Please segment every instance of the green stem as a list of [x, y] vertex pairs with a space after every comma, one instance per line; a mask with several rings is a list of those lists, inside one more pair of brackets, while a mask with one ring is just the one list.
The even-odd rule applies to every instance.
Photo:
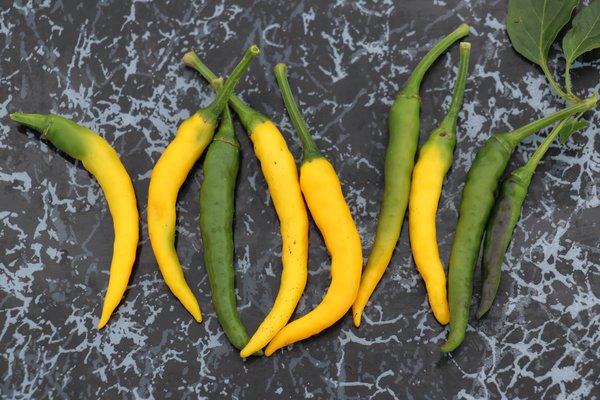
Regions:
[[242, 59], [234, 69], [230, 76], [225, 83], [222, 90], [211, 104], [202, 110], [201, 113], [204, 117], [214, 121], [216, 121], [229, 101], [229, 99], [232, 94], [235, 87], [248, 68], [250, 64], [253, 60], [260, 52], [259, 48], [255, 45], [251, 45], [248, 49]]
[[443, 52], [455, 42], [469, 33], [469, 25], [463, 23], [439, 42], [425, 55], [414, 69], [407, 81], [405, 86], [400, 93], [401, 95], [408, 96], [418, 96], [421, 82], [425, 74], [431, 66]]
[[20, 123], [41, 133], [45, 136], [45, 132], [48, 128], [51, 120], [48, 115], [36, 114], [29, 114], [18, 112], [10, 114], [10, 119], [16, 122]]
[[[214, 138], [217, 138], [218, 136], [225, 137], [237, 143], [237, 139], [235, 136], [235, 132], [233, 128], [233, 123], [231, 113], [229, 107], [225, 106], [221, 116], [220, 128], [215, 134]], [[221, 92], [223, 87], [223, 79], [219, 77], [220, 78], [215, 79], [210, 82], [212, 87], [217, 94]]]
[[[229, 99], [229, 104], [235, 111], [248, 132], [251, 133], [256, 125], [268, 121], [268, 118], [257, 112], [242, 101], [234, 94], [232, 94]], [[190, 51], [184, 55], [182, 59], [185, 64], [190, 67], [193, 68], [203, 76], [206, 80], [210, 82], [217, 78], [217, 75], [206, 65], [202, 61], [194, 51]]]
[[567, 61], [565, 72], [565, 83], [566, 89], [568, 94], [574, 98], [578, 98], [577, 97], [572, 91], [570, 76], [570, 70], [571, 64]]
[[565, 100], [569, 102], [576, 102], [580, 100], [574, 95], [566, 93], [559, 87], [557, 83], [554, 79], [550, 71], [546, 62], [544, 61], [541, 65], [541, 67], [550, 84], [553, 88], [559, 95], [561, 97]]
[[450, 133], [455, 132], [456, 128], [457, 117], [462, 105], [468, 72], [471, 44], [467, 42], [460, 43], [460, 58], [459, 67], [451, 102], [447, 113], [440, 125], [441, 128]]
[[551, 144], [569, 119], [565, 118], [553, 128], [551, 132], [537, 149], [529, 160], [522, 166], [514, 170], [511, 175], [518, 177], [524, 184], [529, 185], [529, 183], [541, 158], [545, 155]]
[[532, 176], [535, 170], [541, 159], [546, 153], [554, 140], [559, 134], [564, 125], [568, 122], [569, 118], [566, 118], [556, 125], [548, 136], [536, 150], [527, 163], [523, 167], [523, 169], [527, 169]]
[[303, 146], [303, 162], [306, 162], [316, 158], [322, 157], [320, 152], [309, 132], [306, 124], [302, 116], [294, 99], [287, 77], [287, 66], [284, 64], [277, 64], [275, 67], [275, 74], [284, 102], [286, 108], [295, 129]]
[[525, 138], [534, 133], [560, 120], [568, 118], [577, 113], [583, 112], [591, 108], [596, 106], [597, 97], [596, 93], [594, 96], [579, 102], [547, 116], [530, 123], [511, 132], [498, 135], [503, 137], [513, 147]]

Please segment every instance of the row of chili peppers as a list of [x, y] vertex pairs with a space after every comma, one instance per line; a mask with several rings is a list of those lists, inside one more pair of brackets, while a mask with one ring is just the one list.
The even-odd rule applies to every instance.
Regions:
[[[508, 133], [492, 135], [478, 153], [468, 173], [463, 192], [458, 223], [450, 257], [448, 283], [437, 247], [435, 218], [444, 178], [451, 165], [456, 141], [457, 119], [462, 103], [468, 72], [470, 43], [460, 43], [460, 63], [449, 110], [421, 148], [415, 165], [415, 157], [419, 139], [420, 85], [428, 69], [451, 45], [469, 33], [468, 25], [462, 24], [431, 49], [418, 64], [395, 99], [389, 114], [389, 139], [385, 163], [385, 184], [374, 244], [364, 269], [361, 241], [333, 166], [321, 153], [311, 136], [291, 93], [284, 64], [275, 66], [275, 74], [286, 108], [303, 147], [303, 158], [299, 175], [294, 159], [282, 135], [272, 121], [247, 105], [232, 93], [235, 86], [260, 50], [252, 45], [224, 84], [193, 52], [186, 53], [182, 60], [211, 82], [217, 94], [214, 101], [181, 123], [175, 137], [158, 160], [152, 172], [148, 197], [148, 231], [153, 251], [166, 284], [197, 322], [203, 321], [199, 305], [186, 281], [174, 245], [176, 217], [175, 207], [179, 190], [193, 166], [206, 149], [204, 177], [200, 191], [200, 221], [204, 257], [216, 313], [226, 335], [242, 356], [271, 354], [278, 349], [316, 334], [334, 324], [352, 308], [354, 324], [359, 327], [364, 308], [388, 265], [399, 237], [407, 206], [409, 210], [409, 235], [415, 263], [424, 280], [433, 314], [441, 325], [450, 324], [450, 334], [441, 351], [448, 352], [457, 348], [464, 339], [472, 294], [473, 273], [484, 233], [487, 229], [483, 260], [484, 279], [478, 317], [489, 310], [497, 291], [501, 265], [536, 165], [569, 117], [596, 106], [595, 96]], [[234, 192], [239, 166], [240, 145], [236, 137], [229, 106], [233, 108], [251, 139], [280, 222], [283, 266], [280, 288], [271, 310], [251, 338], [239, 319], [234, 292], [233, 243]], [[44, 137], [65, 153], [78, 160], [96, 177], [104, 192], [113, 218], [115, 238], [110, 277], [98, 328], [104, 327], [123, 296], [129, 280], [139, 238], [139, 217], [132, 182], [114, 149], [97, 134], [66, 119], [55, 115], [13, 113], [11, 118], [43, 133]], [[322, 235], [331, 257], [331, 283], [321, 303], [306, 315], [289, 323], [306, 285], [308, 252], [308, 217], [306, 206]], [[511, 174], [496, 199], [495, 193], [514, 148], [521, 140], [543, 128], [561, 120], [528, 163]]]

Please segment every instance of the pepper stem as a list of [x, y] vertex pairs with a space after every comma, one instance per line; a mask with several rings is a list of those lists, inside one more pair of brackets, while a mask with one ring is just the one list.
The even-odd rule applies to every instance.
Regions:
[[561, 121], [554, 127], [550, 133], [542, 143], [536, 150], [529, 160], [522, 166], [513, 171], [511, 174], [520, 177], [525, 182], [529, 182], [535, 171], [541, 159], [546, 153], [555, 138], [559, 135], [562, 128], [570, 120], [566, 118]]
[[[223, 110], [221, 120], [219, 131], [215, 135], [215, 137], [225, 129], [229, 129], [233, 132], [233, 123], [230, 110], [228, 106], [226, 105]], [[211, 81], [211, 85], [216, 93], [218, 94], [222, 91], [223, 85], [223, 79], [219, 77], [219, 78], [215, 79]], [[233, 136], [235, 137], [235, 133]]]
[[50, 122], [49, 121], [48, 115], [38, 114], [29, 114], [17, 112], [10, 114], [10, 119], [16, 122], [20, 123], [38, 131], [38, 132], [43, 133], [48, 127]]
[[530, 135], [562, 119], [567, 119], [573, 115], [587, 110], [596, 106], [597, 100], [597, 93], [593, 96], [563, 109], [540, 119], [523, 126], [509, 133], [506, 133], [501, 135], [507, 140], [510, 145], [514, 147], [521, 141]]
[[[569, 102], [576, 102], [580, 101], [569, 89], [570, 84], [567, 82], [569, 93], [566, 93], [563, 91], [555, 80], [547, 65], [546, 61], [544, 60], [541, 65], [542, 70], [544, 73], [548, 81], [551, 86], [557, 93], [560, 97]], [[568, 78], [568, 71], [567, 69], [566, 74]]]
[[434, 46], [421, 60], [415, 68], [409, 78], [405, 86], [400, 93], [405, 96], [418, 96], [421, 83], [424, 76], [431, 66], [443, 52], [455, 42], [469, 33], [469, 25], [464, 23], [463, 23]]
[[321, 153], [315, 143], [309, 132], [308, 128], [302, 116], [294, 99], [287, 77], [287, 65], [279, 63], [275, 67], [275, 74], [284, 103], [293, 125], [299, 137], [303, 147], [303, 162], [306, 162], [316, 158], [322, 157]]
[[248, 49], [242, 59], [234, 69], [230, 76], [225, 83], [222, 90], [218, 94], [215, 100], [207, 107], [199, 111], [204, 117], [215, 122], [228, 102], [230, 97], [232, 94], [235, 87], [248, 68], [250, 64], [256, 56], [260, 54], [260, 50], [256, 45], [252, 45]]
[[440, 128], [441, 128], [450, 133], [454, 133], [456, 130], [456, 126], [458, 115], [462, 105], [468, 72], [471, 44], [467, 42], [462, 42], [460, 45], [460, 59], [458, 72], [452, 97], [448, 112], [440, 124]]
[[[268, 120], [267, 118], [257, 112], [246, 104], [233, 93], [229, 98], [229, 104], [235, 111], [243, 124], [250, 134], [255, 126]], [[206, 65], [202, 61], [194, 51], [189, 51], [184, 55], [182, 59], [185, 64], [200, 73], [207, 81], [211, 82], [219, 77]]]

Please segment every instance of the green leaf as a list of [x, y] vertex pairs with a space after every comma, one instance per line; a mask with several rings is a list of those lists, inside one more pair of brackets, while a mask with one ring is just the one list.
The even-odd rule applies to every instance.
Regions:
[[568, 65], [572, 64], [578, 57], [585, 53], [600, 47], [600, 0], [594, 0], [573, 18], [571, 29], [567, 32], [563, 39], [563, 50]]
[[550, 47], [563, 27], [567, 24], [573, 12], [580, 0], [508, 0], [507, 29], [508, 35], [515, 50], [529, 60], [545, 68], [547, 64], [547, 58]]
[[586, 121], [580, 121], [575, 119], [566, 123], [561, 129], [559, 133], [560, 143], [563, 144], [567, 141], [572, 134], [579, 130], [586, 128], [588, 124]]

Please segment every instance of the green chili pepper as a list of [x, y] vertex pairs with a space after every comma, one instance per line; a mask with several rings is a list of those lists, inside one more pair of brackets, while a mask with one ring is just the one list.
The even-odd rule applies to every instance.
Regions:
[[[236, 136], [234, 126], [228, 106], [225, 106], [218, 129], [207, 151], [203, 166], [204, 174], [200, 190], [200, 224], [203, 246], [203, 253], [211, 290], [212, 301], [219, 321], [229, 341], [238, 349], [244, 348], [250, 338], [240, 319], [237, 309], [234, 287], [235, 279], [233, 262], [234, 248], [233, 236], [234, 196], [239, 167], [240, 144]], [[222, 84], [222, 78], [212, 82], [216, 91], [220, 91]], [[262, 350], [255, 355], [263, 355]]]
[[457, 226], [450, 256], [448, 280], [448, 296], [450, 311], [450, 333], [446, 342], [440, 349], [444, 352], [450, 352], [457, 348], [463, 341], [466, 329], [472, 293], [473, 272], [479, 252], [484, 229], [490, 215], [494, 202], [494, 195], [498, 186], [498, 182], [504, 172], [513, 150], [520, 141], [543, 128], [553, 123], [593, 107], [597, 104], [594, 96], [583, 101], [528, 124], [512, 132], [492, 135], [478, 152], [468, 173], [464, 187]]
[[[527, 194], [532, 177], [541, 159], [545, 154], [556, 137], [561, 133], [562, 129], [567, 123], [568, 119], [563, 119], [552, 131], [525, 165], [511, 172], [510, 177], [504, 182], [487, 225], [484, 246], [482, 264], [483, 280], [480, 301], [476, 316], [479, 319], [488, 312], [492, 305], [499, 287], [502, 263], [513, 233], [520, 216], [521, 208]], [[575, 133], [572, 130], [569, 134]]]
[[[279, 219], [282, 242], [282, 271], [280, 288], [271, 310], [255, 332], [247, 345], [240, 353], [240, 357], [247, 357], [267, 345], [280, 330], [287, 324], [302, 295], [307, 281], [308, 241], [308, 217], [298, 178], [298, 172], [295, 160], [288, 148], [284, 137], [274, 124], [264, 116], [248, 106], [234, 95], [229, 98], [229, 104], [236, 113], [244, 126], [253, 145], [255, 155], [260, 162], [262, 172], [267, 183], [273, 204]], [[187, 65], [195, 69], [209, 81], [217, 76], [202, 62], [194, 52], [187, 52], [182, 59]]]
[[412, 175], [419, 138], [419, 118], [421, 101], [419, 95], [420, 87], [423, 77], [436, 59], [452, 44], [469, 33], [469, 28], [468, 24], [462, 24], [437, 44], [426, 54], [413, 71], [404, 87], [397, 95], [389, 113], [389, 142], [386, 151], [384, 173], [384, 190], [382, 203], [377, 223], [375, 240], [362, 275], [359, 291], [352, 308], [353, 320], [356, 327], [360, 325], [363, 310], [385, 271], [389, 263], [400, 234], [408, 202]]

